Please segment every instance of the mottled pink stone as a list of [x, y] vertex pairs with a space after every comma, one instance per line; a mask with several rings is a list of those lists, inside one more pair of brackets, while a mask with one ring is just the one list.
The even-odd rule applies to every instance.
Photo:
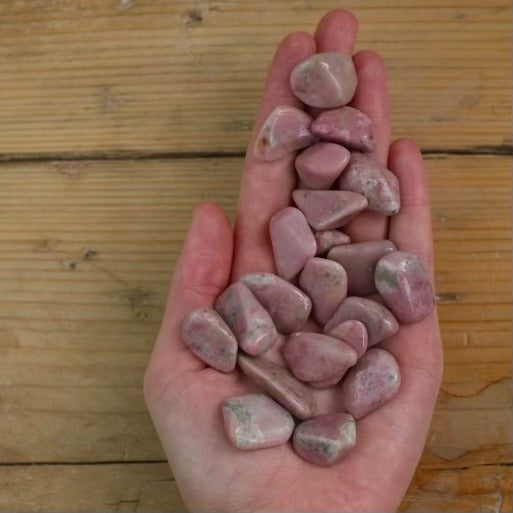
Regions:
[[385, 167], [381, 165], [368, 155], [355, 152], [351, 154], [351, 159], [349, 164], [339, 179], [339, 188], [342, 190], [355, 192], [364, 195], [368, 201], [368, 210], [374, 211], [388, 216], [398, 214], [400, 207], [400, 200], [399, 183], [397, 177]]
[[337, 144], [324, 142], [315, 144], [305, 149], [296, 157], [295, 164], [296, 169], [302, 183], [306, 189], [329, 189], [347, 165], [350, 159], [350, 152], [345, 148]]
[[395, 250], [395, 246], [390, 240], [381, 240], [349, 244], [334, 247], [328, 252], [327, 259], [335, 261], [342, 265], [346, 271], [348, 282], [348, 293], [352, 295], [363, 296], [367, 296], [376, 292], [374, 277], [375, 268], [379, 259], [386, 254]]
[[286, 334], [298, 331], [304, 326], [311, 312], [312, 303], [309, 297], [302, 291], [287, 281], [271, 273], [252, 273], [242, 276], [240, 279], [252, 292], [269, 314], [279, 332]]
[[237, 339], [240, 349], [252, 355], [258, 355], [268, 350], [277, 341], [277, 332], [270, 316], [246, 285], [240, 282], [235, 282], [219, 295], [215, 303], [215, 309], [229, 326]]
[[288, 366], [297, 379], [307, 382], [313, 381], [315, 382], [335, 379], [340, 380], [349, 367], [353, 366], [357, 360], [356, 351], [340, 340], [326, 335], [315, 333], [301, 333], [296, 336], [290, 337], [283, 347], [282, 353]]
[[306, 419], [314, 416], [317, 411], [317, 404], [314, 396], [312, 390], [295, 378], [289, 371], [277, 364], [268, 360], [263, 357], [252, 358], [239, 353], [238, 358], [238, 364], [243, 373], [247, 375], [250, 379], [260, 386], [274, 399], [287, 409], [294, 416], [302, 419]]
[[368, 343], [368, 338], [367, 331], [364, 324], [362, 322], [355, 320], [346, 320], [337, 325], [327, 333], [330, 336], [335, 337], [343, 341], [353, 349], [356, 353], [358, 358], [361, 358], [367, 349]]
[[275, 263], [278, 275], [287, 280], [292, 280], [301, 270], [309, 259], [315, 255], [317, 248], [314, 236], [303, 213], [299, 209], [292, 207], [287, 207], [277, 213], [271, 218], [269, 226], [270, 230], [270, 236], [273, 249]]
[[298, 208], [302, 211], [310, 225], [316, 230], [327, 230], [341, 227], [345, 225], [359, 213], [367, 207], [368, 203], [366, 199], [363, 195], [351, 192], [326, 190], [315, 190], [295, 189], [292, 194], [293, 199]]
[[339, 108], [325, 111], [317, 116], [312, 123], [310, 129], [314, 135], [319, 137], [323, 140], [339, 143], [351, 150], [367, 152], [373, 151], [375, 146], [375, 142], [373, 134], [372, 123], [368, 116], [356, 108], [347, 106]]
[[319, 416], [301, 423], [296, 427], [293, 437], [293, 445], [296, 452], [304, 459], [316, 465], [325, 466], [333, 465], [342, 459], [356, 446], [356, 427], [354, 419], [348, 413], [332, 413]]
[[342, 385], [343, 406], [356, 420], [361, 418], [391, 399], [398, 391], [400, 384], [400, 371], [396, 360], [390, 353], [380, 348], [371, 348], [345, 376]]
[[333, 247], [341, 245], [348, 244], [351, 242], [350, 237], [346, 234], [340, 231], [336, 230], [327, 230], [323, 231], [316, 231], [314, 235], [317, 245], [317, 251], [316, 256], [325, 256], [329, 250]]
[[222, 372], [230, 372], [234, 370], [236, 364], [237, 350], [237, 342], [235, 337], [229, 328], [215, 310], [211, 308], [199, 308], [188, 313], [183, 320], [181, 328], [181, 335], [184, 342], [196, 356], [208, 365]]
[[294, 430], [294, 420], [290, 413], [277, 403], [264, 394], [247, 394], [228, 399], [223, 405], [222, 410], [225, 428], [228, 437], [235, 447], [246, 450], [251, 450], [277, 446], [286, 443]]
[[357, 77], [351, 54], [336, 52], [325, 52], [315, 54], [308, 57], [295, 66], [290, 75], [290, 86], [295, 95], [304, 103], [310, 106], [324, 109], [342, 106], [350, 102], [355, 92], [357, 84]]
[[390, 311], [384, 306], [376, 302], [369, 299], [352, 296], [345, 299], [338, 308], [336, 312], [324, 327], [324, 332], [328, 333], [340, 323], [347, 320], [357, 320], [361, 322], [365, 325], [368, 336], [368, 347], [374, 345], [396, 333], [399, 328], [398, 322]]
[[434, 293], [427, 271], [419, 258], [413, 254], [398, 251], [394, 251], [381, 258], [377, 264], [375, 274], [376, 287], [384, 301], [400, 322], [407, 323], [419, 322], [433, 311], [435, 302]]
[[297, 108], [290, 106], [278, 106], [272, 111], [264, 122], [255, 142], [254, 155], [259, 158], [269, 161], [277, 160], [295, 151], [313, 144], [317, 139], [310, 131], [311, 117], [305, 112]]
[[306, 292], [312, 301], [314, 318], [321, 324], [325, 324], [332, 316], [340, 304], [347, 297], [347, 277], [344, 268], [336, 262], [320, 258], [312, 258], [306, 264], [300, 275], [299, 282], [301, 289]]

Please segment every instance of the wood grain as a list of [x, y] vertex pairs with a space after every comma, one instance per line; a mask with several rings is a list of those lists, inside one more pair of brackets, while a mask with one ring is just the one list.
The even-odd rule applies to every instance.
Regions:
[[[304, 29], [311, 32], [322, 14], [341, 5], [338, 0], [260, 0], [254, 3], [235, 0], [57, 0], [47, 1], [5, 0], [0, 5], [0, 155], [9, 158], [67, 155], [121, 154], [140, 155], [203, 152], [243, 152], [252, 126], [268, 63], [278, 41], [289, 31]], [[384, 0], [347, 0], [343, 5], [357, 14], [361, 23], [357, 49], [370, 48], [382, 53], [389, 67], [394, 135], [416, 138], [424, 148], [463, 148], [485, 151], [511, 145], [510, 114], [511, 5], [507, 0], [491, 0], [477, 3], [469, 0], [433, 1], [426, 5], [414, 0], [399, 0], [392, 5]]]

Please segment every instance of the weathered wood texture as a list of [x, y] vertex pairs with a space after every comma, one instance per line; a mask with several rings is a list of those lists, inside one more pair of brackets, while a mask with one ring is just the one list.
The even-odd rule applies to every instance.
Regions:
[[[276, 44], [289, 31], [301, 29], [311, 31], [318, 18], [328, 10], [342, 5], [336, 0], [106, 0], [3, 0], [0, 5], [0, 155], [16, 155], [118, 153], [244, 152], [258, 103], [265, 71]], [[357, 13], [361, 26], [357, 49], [372, 48], [383, 54], [389, 65], [395, 136], [407, 135], [418, 139], [424, 148], [472, 148], [511, 144], [510, 130], [511, 50], [510, 2], [503, 0], [472, 1], [468, 0], [437, 0], [425, 4], [416, 0], [346, 0], [343, 5]]]

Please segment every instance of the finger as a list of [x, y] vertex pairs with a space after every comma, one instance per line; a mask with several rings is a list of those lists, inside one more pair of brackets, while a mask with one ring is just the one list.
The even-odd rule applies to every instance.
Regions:
[[[385, 63], [377, 53], [369, 51], [362, 51], [353, 56], [358, 78], [358, 85], [351, 105], [365, 113], [372, 121], [376, 146], [372, 155], [382, 165], [387, 165], [388, 153], [390, 141], [390, 113], [388, 87], [387, 72]], [[385, 237], [388, 227], [388, 218], [373, 212], [365, 211], [346, 226], [346, 231], [354, 242], [372, 240], [379, 240]]]
[[183, 248], [175, 269], [160, 330], [152, 353], [148, 373], [158, 380], [161, 376], [166, 379], [175, 373], [205, 368], [204, 364], [191, 353], [181, 340], [180, 329], [183, 317], [190, 311], [198, 307], [211, 306], [217, 296], [226, 286], [229, 279], [232, 257], [233, 241], [229, 222], [218, 206], [210, 203], [203, 203], [196, 207]]
[[315, 52], [315, 43], [311, 35], [301, 32], [296, 32], [287, 36], [278, 47], [269, 70], [256, 124], [248, 146], [240, 188], [235, 233], [235, 252], [233, 270], [233, 279], [249, 271], [274, 271], [274, 266], [268, 227], [269, 220], [276, 212], [289, 205], [291, 192], [295, 184], [295, 176], [293, 166], [294, 154], [275, 161], [267, 162], [252, 156], [256, 138], [264, 121], [274, 108], [281, 105], [301, 107], [301, 103], [294, 95], [289, 84], [289, 75], [296, 64]]
[[315, 32], [315, 38], [317, 53], [337, 51], [348, 53], [352, 55], [358, 27], [358, 23], [357, 19], [351, 12], [341, 9], [328, 12], [320, 21]]

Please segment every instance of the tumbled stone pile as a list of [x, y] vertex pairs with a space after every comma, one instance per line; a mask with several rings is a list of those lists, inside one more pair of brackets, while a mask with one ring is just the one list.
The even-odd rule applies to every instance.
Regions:
[[[357, 78], [351, 55], [330, 52], [313, 55], [297, 65], [290, 75], [290, 87], [303, 103], [320, 111], [314, 119], [305, 111], [289, 106], [278, 106], [266, 119], [255, 144], [254, 155], [265, 160], [275, 160], [302, 149], [294, 161], [299, 184], [292, 194], [293, 204], [276, 213], [270, 220], [269, 230], [277, 273], [248, 273], [231, 285], [218, 297], [213, 308], [201, 308], [189, 313], [183, 321], [182, 336], [185, 343], [206, 364], [222, 372], [234, 371], [236, 366], [264, 392], [228, 398], [222, 409], [227, 437], [237, 448], [258, 449], [284, 444], [292, 437], [296, 453], [313, 464], [329, 465], [338, 461], [356, 445], [356, 422], [392, 398], [400, 387], [400, 370], [395, 358], [377, 345], [397, 332], [400, 323], [415, 323], [430, 314], [434, 305], [434, 294], [427, 273], [418, 257], [398, 250], [390, 240], [353, 243], [340, 229], [365, 209], [393, 217], [400, 209], [399, 183], [394, 174], [374, 160], [370, 154], [375, 145], [371, 120], [362, 112], [348, 105], [356, 90]], [[336, 386], [341, 404], [337, 412], [319, 415], [315, 389], [324, 389]], [[265, 354], [278, 342], [280, 333], [287, 337], [280, 349], [284, 366], [273, 361]]]

